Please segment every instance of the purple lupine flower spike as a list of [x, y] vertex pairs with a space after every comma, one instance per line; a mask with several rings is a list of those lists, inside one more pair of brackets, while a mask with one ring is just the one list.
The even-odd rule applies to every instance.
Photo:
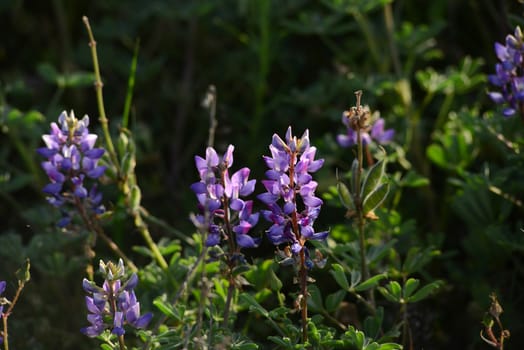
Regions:
[[506, 36], [505, 45], [497, 42], [494, 45], [494, 50], [497, 57], [500, 62], [495, 65], [495, 74], [489, 75], [488, 79], [491, 84], [499, 88], [499, 91], [494, 91], [488, 92], [488, 96], [497, 104], [504, 105], [503, 112], [504, 116], [512, 116], [517, 112], [524, 113], [524, 37], [520, 27], [517, 26], [513, 35], [510, 34]]
[[319, 170], [324, 163], [324, 159], [315, 159], [316, 148], [310, 145], [308, 129], [300, 139], [292, 135], [291, 127], [286, 132], [285, 141], [275, 134], [269, 147], [272, 156], [264, 156], [264, 160], [269, 169], [266, 173], [267, 179], [262, 181], [266, 191], [257, 197], [269, 208], [261, 212], [264, 218], [273, 224], [267, 231], [268, 237], [273, 244], [278, 245], [285, 243], [290, 244], [292, 253], [296, 255], [305, 248], [305, 241], [310, 240], [323, 240], [328, 236], [328, 231], [316, 232], [313, 227], [314, 222], [317, 218], [323, 201], [314, 195], [318, 182], [314, 181], [311, 174]]
[[88, 314], [87, 319], [90, 325], [81, 329], [82, 333], [90, 337], [95, 337], [101, 334], [106, 330], [110, 330], [115, 335], [120, 336], [125, 334], [124, 325], [129, 325], [135, 328], [146, 328], [152, 317], [152, 313], [147, 313], [140, 316], [140, 304], [137, 300], [134, 290], [138, 282], [138, 278], [136, 274], [132, 274], [125, 282], [122, 282], [125, 272], [122, 260], [120, 260], [117, 266], [110, 262], [106, 264], [100, 261], [100, 270], [105, 276], [105, 280], [102, 287], [97, 286], [94, 282], [91, 282], [86, 279], [83, 280], [83, 289], [90, 295], [85, 297]]
[[[233, 156], [234, 146], [229, 145], [224, 155], [220, 158], [215, 150], [211, 147], [206, 148], [206, 157], [195, 156], [195, 162], [201, 181], [192, 184], [191, 188], [195, 193], [199, 202], [199, 209], [201, 213], [193, 218], [193, 223], [207, 233], [206, 246], [214, 246], [220, 243], [222, 236], [234, 233], [236, 244], [242, 248], [256, 247], [260, 240], [247, 234], [258, 222], [259, 214], [252, 212], [253, 205], [252, 201], [243, 199], [253, 193], [255, 186], [256, 180], [249, 180], [250, 169], [246, 167], [240, 169], [230, 176], [229, 171], [233, 163]], [[225, 228], [226, 221], [231, 225]]]
[[[84, 183], [87, 178], [96, 180], [104, 174], [106, 167], [97, 164], [105, 152], [103, 148], [95, 148], [97, 134], [90, 134], [88, 129], [89, 123], [89, 117], [85, 116], [80, 120], [76, 118], [72, 111], [69, 116], [64, 112], [58, 117], [58, 123], [52, 122], [50, 134], [41, 136], [46, 146], [36, 150], [45, 160], [41, 165], [51, 181], [43, 188], [43, 192], [47, 194], [49, 203], [57, 207], [61, 207], [65, 204], [74, 202], [75, 198], [87, 202], [89, 208], [96, 214], [102, 214], [105, 210], [101, 202], [102, 198], [95, 184], [89, 190]], [[64, 216], [57, 224], [62, 227], [67, 225], [71, 220], [70, 214], [64, 211]]]

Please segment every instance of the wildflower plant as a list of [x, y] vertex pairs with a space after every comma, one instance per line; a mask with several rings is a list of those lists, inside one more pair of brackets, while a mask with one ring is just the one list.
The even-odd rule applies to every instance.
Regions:
[[140, 314], [140, 304], [137, 300], [134, 290], [138, 283], [138, 278], [135, 272], [126, 278], [125, 273], [124, 262], [120, 259], [117, 265], [111, 262], [105, 263], [100, 260], [99, 269], [100, 273], [104, 276], [104, 281], [102, 287], [97, 286], [95, 282], [84, 279], [82, 284], [84, 291], [89, 294], [85, 298], [87, 309], [89, 313], [87, 319], [90, 325], [81, 329], [82, 333], [90, 337], [96, 337], [107, 331], [116, 336], [118, 340], [120, 350], [126, 349], [124, 337], [125, 331], [124, 325], [128, 325], [137, 329], [142, 329], [146, 327], [152, 318], [152, 313]]
[[58, 223], [58, 227], [64, 227], [71, 223], [72, 215], [71, 207], [78, 209], [80, 213], [89, 216], [102, 214], [105, 210], [102, 201], [102, 195], [99, 191], [96, 182], [90, 186], [85, 183], [87, 179], [98, 180], [104, 173], [107, 167], [97, 164], [106, 151], [102, 148], [95, 148], [97, 135], [89, 132], [89, 116], [85, 116], [81, 119], [77, 119], [72, 111], [69, 115], [64, 110], [58, 118], [58, 124], [55, 122], [51, 123], [51, 133], [42, 136], [46, 146], [38, 149], [38, 153], [47, 160], [40, 164], [51, 181], [42, 190], [48, 195], [47, 199], [52, 205], [61, 209], [63, 216]]
[[524, 37], [521, 29], [518, 25], [514, 31], [514, 35], [508, 34], [503, 45], [497, 41], [494, 45], [494, 49], [497, 57], [500, 62], [496, 64], [495, 69], [496, 73], [488, 76], [488, 79], [492, 85], [498, 87], [499, 91], [494, 91], [487, 93], [493, 101], [498, 104], [504, 105], [503, 114], [506, 116], [511, 116], [515, 114], [519, 114], [524, 118], [524, 47]]
[[225, 306], [223, 323], [226, 327], [228, 322], [230, 305], [235, 288], [239, 287], [241, 283], [238, 268], [245, 269], [245, 260], [241, 252], [241, 248], [252, 248], [258, 246], [261, 238], [255, 238], [248, 234], [257, 223], [259, 218], [259, 213], [253, 213], [253, 201], [244, 199], [254, 192], [256, 180], [249, 180], [250, 168], [244, 167], [229, 176], [229, 170], [233, 164], [233, 156], [234, 146], [230, 144], [223, 156], [219, 157], [214, 147], [207, 147], [205, 157], [195, 156], [196, 167], [199, 173], [200, 181], [192, 184], [191, 188], [196, 195], [198, 200], [199, 214], [192, 216], [192, 220], [198, 230], [205, 235], [205, 246], [210, 247], [216, 247], [220, 250], [219, 254], [213, 254], [215, 258], [222, 258], [227, 267], [226, 275], [229, 283]]
[[[300, 291], [296, 304], [302, 315], [302, 340], [307, 342], [307, 324], [308, 272], [314, 265], [306, 244], [307, 240], [325, 240], [329, 231], [316, 232], [313, 226], [319, 215], [323, 201], [314, 194], [318, 185], [311, 174], [319, 170], [324, 163], [324, 159], [315, 159], [316, 148], [310, 145], [309, 134], [307, 129], [299, 139], [293, 135], [291, 127], [288, 127], [284, 140], [275, 133], [269, 148], [272, 156], [263, 156], [269, 169], [266, 173], [266, 180], [261, 181], [267, 192], [258, 195], [258, 199], [268, 206], [268, 210], [262, 211], [263, 217], [273, 225], [267, 230], [267, 235], [272, 244], [279, 246], [285, 244], [283, 262], [292, 264], [297, 268]], [[321, 266], [324, 262], [319, 262]]]

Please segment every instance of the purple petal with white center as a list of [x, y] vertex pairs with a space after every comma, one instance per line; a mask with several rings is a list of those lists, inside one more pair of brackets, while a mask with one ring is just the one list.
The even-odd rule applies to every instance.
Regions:
[[214, 148], [210, 147], [209, 146], [206, 150], [206, 163], [208, 167], [214, 167], [218, 166], [219, 162], [219, 158]]
[[92, 149], [93, 148], [98, 136], [95, 134], [89, 134], [82, 138], [82, 139], [80, 143], [80, 150], [83, 152], [85, 152]]
[[223, 157], [222, 163], [226, 164], [226, 168], [230, 168], [232, 166], [233, 162], [233, 155], [234, 147], [233, 145], [229, 145]]

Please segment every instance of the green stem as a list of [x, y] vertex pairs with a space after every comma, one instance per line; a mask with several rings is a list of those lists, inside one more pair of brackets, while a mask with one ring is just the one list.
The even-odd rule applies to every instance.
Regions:
[[8, 339], [8, 326], [7, 321], [8, 315], [6, 314], [2, 314], [3, 326], [3, 332], [2, 337], [3, 335], [4, 350], [9, 350]]
[[91, 49], [91, 52], [95, 77], [95, 87], [97, 102], [99, 113], [99, 119], [102, 128], [107, 149], [112, 162], [117, 169], [118, 173], [120, 173], [119, 161], [118, 160], [109, 130], [108, 124], [108, 120], [106, 116], [102, 90], [103, 88], [103, 84], [100, 73], [95, 40], [87, 17], [83, 15], [83, 21], [86, 27], [89, 37], [89, 45]]
[[119, 337], [118, 335], [118, 341], [120, 350], [125, 350], [126, 348], [124, 339], [124, 335], [120, 335]]
[[[79, 198], [75, 197], [75, 205], [79, 214], [87, 228], [95, 235], [89, 245], [89, 250], [86, 251], [86, 253], [91, 253], [92, 251], [90, 247], [93, 246], [96, 239], [96, 237], [100, 237], [115, 254], [120, 257], [133, 272], [137, 272], [138, 269], [131, 259], [126, 256], [126, 255], [110, 237], [106, 235], [102, 227], [92, 220], [87, 213], [84, 206], [81, 202]], [[88, 275], [89, 273], [89, 266], [88, 268]]]
[[125, 101], [124, 105], [124, 109], [122, 117], [122, 127], [127, 129], [129, 120], [129, 115], [133, 94], [133, 88], [134, 90], [136, 72], [137, 64], [138, 53], [141, 40], [137, 39], [135, 45], [133, 57], [130, 68], [128, 83], [128, 87]]
[[223, 322], [222, 325], [224, 329], [228, 327], [229, 315], [230, 313], [231, 303], [235, 289], [235, 284], [233, 278], [234, 277], [230, 277], [229, 282], [228, 291], [226, 299], [224, 314]]
[[135, 225], [139, 231], [139, 232], [145, 241], [152, 253], [154, 258], [163, 270], [168, 270], [168, 264], [162, 255], [158, 247], [152, 238], [147, 225], [143, 219], [139, 210], [133, 212], [134, 221]]
[[383, 58], [382, 58], [375, 40], [373, 35], [372, 30], [366, 17], [364, 14], [357, 10], [349, 11], [354, 18], [363, 33], [370, 52], [375, 64], [379, 69], [382, 73], [385, 69], [384, 68], [385, 66]]
[[2, 334], [4, 345], [4, 350], [8, 350], [9, 349], [8, 340], [8, 318], [11, 314], [18, 300], [25, 285], [25, 282], [19, 280], [18, 287], [12, 302], [9, 304], [9, 308], [2, 314], [3, 328], [3, 334]]
[[[357, 148], [358, 170], [356, 174], [356, 180], [355, 197], [357, 216], [357, 222], [359, 238], [361, 273], [363, 281], [369, 280], [369, 270], [367, 264], [366, 257], [365, 234], [364, 230], [365, 220], [363, 210], [363, 199], [361, 195], [361, 179], [363, 171], [363, 149], [361, 127], [361, 123], [360, 119], [363, 115], [360, 102], [361, 102], [362, 91], [355, 92], [356, 98], [356, 111], [358, 120], [357, 121]], [[374, 293], [373, 288], [368, 290], [368, 295], [369, 301], [373, 308], [375, 308]]]
[[387, 31], [387, 35], [389, 47], [395, 73], [399, 78], [401, 74], [401, 66], [398, 52], [394, 37], [395, 30], [394, 25], [394, 19], [393, 14], [392, 7], [391, 3], [387, 3], [384, 7], [384, 18]]

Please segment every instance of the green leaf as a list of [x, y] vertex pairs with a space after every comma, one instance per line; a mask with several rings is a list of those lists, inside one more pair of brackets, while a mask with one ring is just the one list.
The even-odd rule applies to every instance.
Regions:
[[378, 207], [386, 198], [389, 191], [389, 183], [383, 183], [372, 192], [364, 199], [363, 204], [363, 209], [364, 215], [372, 211]]
[[387, 277], [386, 273], [382, 274], [376, 275], [370, 278], [358, 285], [354, 288], [355, 291], [360, 292], [367, 290], [376, 286], [380, 281], [381, 280]]
[[101, 344], [100, 346], [102, 350], [114, 350], [113, 347], [109, 346], [111, 345], [105, 344]]
[[74, 72], [74, 73], [63, 75], [63, 79], [64, 85], [63, 87], [80, 87], [89, 86], [93, 85], [95, 81], [95, 77], [94, 73], [90, 72]]
[[396, 303], [400, 301], [400, 299], [396, 298], [387, 288], [379, 286], [377, 289], [388, 301]]
[[235, 276], [242, 274], [250, 270], [250, 266], [246, 264], [241, 264], [243, 265], [239, 265], [233, 268], [232, 275]]
[[353, 290], [355, 286], [356, 286], [360, 283], [361, 279], [361, 272], [357, 270], [353, 270], [350, 275], [351, 279], [351, 284], [350, 288]]
[[355, 158], [352, 163], [351, 170], [351, 193], [357, 193], [357, 188], [359, 188], [358, 184], [356, 182], [359, 177], [358, 174], [359, 170], [359, 162], [357, 158]]
[[412, 170], [411, 170], [407, 172], [407, 174], [400, 180], [400, 185], [406, 187], [418, 187], [427, 186], [431, 183], [430, 182], [428, 178], [421, 175]]
[[443, 285], [443, 282], [439, 280], [436, 281], [431, 283], [423, 287], [410, 297], [407, 300], [407, 302], [414, 303], [426, 298], [427, 297], [434, 292]]
[[366, 198], [370, 193], [374, 192], [381, 183], [385, 173], [385, 167], [386, 163], [385, 159], [381, 159], [375, 164], [372, 167], [367, 173], [364, 179], [363, 184], [361, 191], [361, 198]]
[[336, 281], [344, 290], [348, 290], [350, 289], [346, 274], [345, 273], [343, 267], [339, 264], [332, 264], [332, 268], [331, 273], [334, 277]]
[[141, 188], [134, 184], [131, 190], [131, 208], [132, 212], [137, 212], [140, 206], [141, 200]]
[[379, 346], [378, 350], [401, 350], [402, 348], [403, 347], [399, 344], [393, 343], [383, 343], [385, 344], [380, 344], [380, 348]]
[[160, 296], [162, 297], [158, 297], [153, 301], [153, 305], [154, 305], [165, 315], [175, 320], [180, 321], [181, 321], [180, 313], [178, 311], [174, 306], [166, 301], [165, 297]]
[[314, 285], [309, 286], [308, 289], [310, 295], [307, 300], [308, 304], [312, 311], [320, 312], [324, 309], [322, 297], [321, 293], [319, 289], [316, 285], [312, 284]]
[[344, 290], [340, 290], [338, 291], [328, 295], [326, 298], [325, 305], [327, 311], [331, 313], [332, 312], [336, 311], [339, 306], [344, 299], [346, 295], [346, 291]]
[[49, 83], [56, 84], [58, 79], [58, 73], [56, 69], [49, 63], [45, 62], [46, 63], [42, 63], [37, 66], [37, 70], [40, 76]]
[[337, 191], [341, 202], [344, 206], [347, 209], [351, 210], [355, 210], [355, 206], [354, 202], [353, 197], [346, 185], [343, 182], [339, 181], [337, 183]]
[[16, 271], [16, 275], [19, 285], [22, 285], [26, 283], [31, 279], [30, 268], [30, 260], [27, 258], [24, 264], [21, 268]]
[[245, 303], [248, 304], [250, 311], [255, 311], [259, 313], [261, 315], [267, 318], [269, 316], [269, 312], [259, 304], [251, 294], [247, 293], [241, 293], [239, 296], [240, 301]]
[[436, 144], [430, 144], [426, 150], [426, 154], [429, 159], [435, 164], [440, 167], [444, 169], [449, 169], [450, 167], [448, 163], [444, 149], [440, 145]]
[[413, 278], [409, 278], [404, 285], [403, 294], [403, 298], [406, 299], [411, 296], [413, 292], [417, 289], [420, 283], [421, 282], [417, 279]]

